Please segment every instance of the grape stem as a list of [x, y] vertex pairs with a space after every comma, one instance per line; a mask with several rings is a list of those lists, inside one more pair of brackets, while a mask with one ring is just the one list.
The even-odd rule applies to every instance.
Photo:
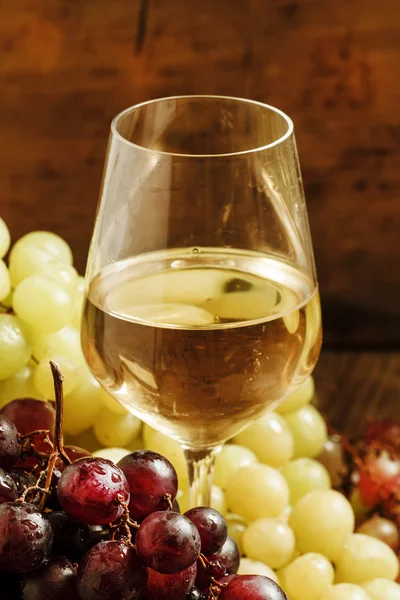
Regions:
[[124, 529], [126, 534], [127, 539], [127, 543], [134, 548], [136, 548], [134, 544], [132, 544], [132, 535], [130, 530], [130, 526], [136, 529], [139, 529], [139, 524], [135, 521], [131, 521], [129, 514], [129, 509], [127, 504], [124, 500], [122, 496], [118, 496], [118, 500], [124, 510], [123, 514], [117, 523], [111, 524], [109, 526], [112, 532], [112, 540], [114, 540], [117, 533], [120, 533], [120, 529]]
[[[208, 600], [217, 600], [218, 597], [223, 588], [228, 585], [218, 581], [212, 576], [208, 575], [209, 583], [209, 589]], [[204, 555], [200, 553], [198, 556], [199, 561], [208, 574], [209, 568], [211, 565], [208, 559]]]
[[68, 466], [71, 462], [64, 449], [63, 444], [63, 412], [64, 408], [63, 387], [64, 376], [62, 375], [58, 365], [56, 362], [51, 360], [50, 364], [53, 376], [54, 384], [56, 407], [55, 437], [55, 448], [61, 458]]

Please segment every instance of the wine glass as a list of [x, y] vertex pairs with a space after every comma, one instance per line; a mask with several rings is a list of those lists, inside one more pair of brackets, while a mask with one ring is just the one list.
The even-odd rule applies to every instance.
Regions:
[[310, 234], [292, 123], [282, 111], [255, 101], [219, 96], [180, 96], [149, 101], [126, 110], [113, 120], [95, 227], [91, 243], [86, 274], [86, 297], [82, 334], [83, 349], [91, 371], [106, 390], [143, 421], [180, 442], [188, 463], [192, 506], [209, 504], [214, 458], [224, 442], [297, 388], [310, 374], [318, 358], [321, 342], [320, 306]]

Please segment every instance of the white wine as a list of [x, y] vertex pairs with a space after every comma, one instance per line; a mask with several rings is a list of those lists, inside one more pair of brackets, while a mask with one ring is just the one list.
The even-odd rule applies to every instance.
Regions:
[[150, 424], [186, 443], [205, 447], [227, 439], [299, 385], [314, 367], [321, 346], [321, 322], [318, 292], [313, 282], [301, 271], [290, 264], [260, 253], [227, 249], [193, 248], [150, 253], [109, 265], [94, 278], [88, 290], [83, 320], [83, 349], [92, 372], [105, 388], [131, 410]]

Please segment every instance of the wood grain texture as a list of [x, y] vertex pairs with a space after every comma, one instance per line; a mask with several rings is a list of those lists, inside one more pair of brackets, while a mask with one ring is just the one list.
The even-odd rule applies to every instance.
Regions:
[[316, 390], [318, 398], [318, 406], [327, 416], [330, 423], [340, 431], [356, 435], [360, 433], [369, 419], [380, 418], [384, 419], [389, 418], [400, 424], [400, 352], [323, 352], [315, 371]]
[[63, 234], [73, 247], [79, 269], [83, 269], [92, 227], [110, 120], [122, 108], [149, 98], [182, 93], [210, 93], [246, 96], [280, 106], [294, 118], [304, 177], [324, 307], [326, 344], [346, 346], [394, 346], [400, 343], [400, 243], [400, 150], [399, 0], [201, 0], [96, 0], [0, 0], [0, 212], [10, 225], [14, 238], [34, 228], [48, 228]]

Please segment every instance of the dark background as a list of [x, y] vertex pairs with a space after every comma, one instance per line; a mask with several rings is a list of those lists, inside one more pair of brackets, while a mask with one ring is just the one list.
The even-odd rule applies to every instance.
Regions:
[[46, 228], [63, 235], [73, 248], [78, 268], [83, 271], [93, 222], [110, 120], [122, 109], [137, 102], [165, 95], [196, 93], [230, 94], [261, 100], [280, 107], [294, 119], [303, 173], [323, 301], [326, 346], [337, 348], [398, 348], [400, 344], [400, 52], [400, 0], [0, 0], [0, 214], [10, 227], [14, 239], [31, 229]]

